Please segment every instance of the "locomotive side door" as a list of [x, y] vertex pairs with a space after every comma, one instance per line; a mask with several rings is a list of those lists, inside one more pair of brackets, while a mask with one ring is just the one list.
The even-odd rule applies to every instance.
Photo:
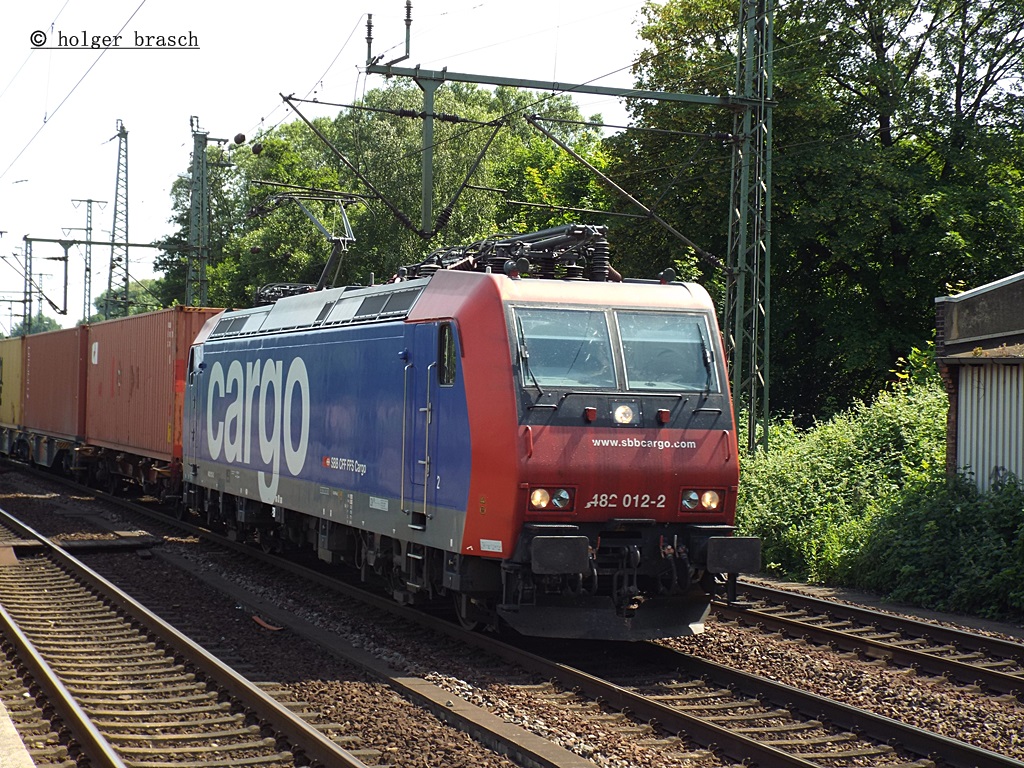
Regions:
[[438, 327], [432, 323], [410, 325], [406, 332], [407, 352], [404, 373], [404, 394], [402, 509], [410, 528], [417, 530], [425, 530], [430, 517], [436, 491], [433, 480], [438, 428], [435, 409]]
[[199, 410], [198, 399], [200, 375], [205, 367], [203, 360], [203, 346], [198, 346], [190, 348], [188, 360], [186, 388], [184, 403], [186, 417], [183, 426], [184, 455], [183, 460], [185, 478], [190, 481], [194, 476], [196, 466], [198, 462], [198, 447], [197, 443], [199, 427]]

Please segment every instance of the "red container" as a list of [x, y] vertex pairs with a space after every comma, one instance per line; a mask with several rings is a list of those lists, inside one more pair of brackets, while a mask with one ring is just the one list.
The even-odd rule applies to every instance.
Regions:
[[23, 426], [31, 432], [79, 441], [85, 433], [85, 366], [87, 333], [84, 325], [74, 328], [26, 336], [23, 379]]
[[88, 409], [86, 433], [89, 444], [165, 461], [181, 458], [181, 423], [187, 359], [191, 344], [207, 319], [223, 310], [177, 306], [169, 309], [99, 323], [89, 327], [88, 352]]

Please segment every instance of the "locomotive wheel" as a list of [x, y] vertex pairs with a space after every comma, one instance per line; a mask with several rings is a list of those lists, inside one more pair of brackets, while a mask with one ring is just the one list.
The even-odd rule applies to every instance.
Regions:
[[471, 600], [467, 595], [457, 592], [453, 594], [455, 614], [461, 627], [466, 630], [475, 632], [482, 630], [484, 626], [484, 622], [470, 617], [475, 611]]
[[255, 538], [262, 551], [267, 554], [280, 553], [283, 549], [282, 542], [278, 530], [261, 528], [255, 532]]
[[225, 526], [218, 513], [213, 507], [207, 507], [205, 512], [201, 512], [200, 516], [205, 518], [206, 527], [215, 532], [221, 532]]

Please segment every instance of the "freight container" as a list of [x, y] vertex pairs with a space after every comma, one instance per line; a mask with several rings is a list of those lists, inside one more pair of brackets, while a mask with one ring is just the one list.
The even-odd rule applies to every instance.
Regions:
[[0, 428], [15, 428], [21, 425], [23, 373], [24, 367], [24, 336], [0, 340]]
[[22, 414], [24, 355], [24, 337], [17, 337], [0, 340], [0, 454], [7, 455], [14, 454], [18, 440]]
[[72, 448], [82, 441], [85, 430], [85, 353], [87, 334], [84, 326], [25, 336], [23, 380], [22, 423], [25, 432], [30, 436], [28, 458], [37, 463], [51, 467], [59, 457], [68, 462]]
[[25, 336], [23, 416], [23, 425], [30, 431], [76, 440], [83, 438], [85, 418], [85, 356], [86, 330], [84, 326]]
[[193, 340], [208, 318], [222, 310], [178, 306], [172, 308], [94, 324], [89, 329], [88, 352], [88, 410], [86, 431], [88, 444], [166, 461], [181, 458], [181, 420], [186, 360]]

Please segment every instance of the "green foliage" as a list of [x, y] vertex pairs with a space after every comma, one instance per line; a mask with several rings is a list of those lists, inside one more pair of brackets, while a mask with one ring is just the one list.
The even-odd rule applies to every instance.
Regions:
[[[501, 87], [492, 92], [470, 85], [451, 83], [436, 91], [435, 113], [460, 117], [462, 122], [434, 121], [432, 216], [423, 222], [421, 184], [422, 120], [408, 118], [422, 111], [422, 93], [413, 83], [399, 82], [368, 93], [359, 104], [367, 109], [347, 109], [332, 117], [312, 120], [328, 142], [324, 142], [301, 120], [284, 124], [259, 137], [260, 153], [251, 152], [249, 147], [209, 148], [211, 214], [209, 303], [215, 306], [249, 306], [258, 287], [274, 282], [317, 283], [333, 247], [312, 217], [335, 236], [344, 233], [340, 207], [332, 201], [304, 199], [303, 204], [311, 215], [282, 194], [302, 187], [359, 194], [362, 201], [345, 206], [355, 238], [341, 260], [337, 284], [360, 284], [389, 279], [401, 265], [417, 262], [439, 246], [472, 242], [502, 232], [544, 228], [573, 218], [552, 207], [605, 208], [604, 192], [587, 170], [530, 127], [521, 116], [529, 112], [553, 120], [548, 129], [599, 167], [606, 162], [597, 132], [581, 124], [581, 116], [568, 96], [546, 98], [540, 103], [529, 93]], [[156, 290], [164, 304], [184, 302], [188, 269], [189, 179], [179, 179], [171, 189], [178, 231], [164, 242], [165, 251], [155, 266], [166, 274]], [[509, 199], [535, 204], [529, 207], [510, 203]]]
[[40, 311], [33, 317], [28, 329], [24, 323], [18, 323], [11, 329], [10, 338], [14, 338], [22, 336], [56, 330], [60, 329], [60, 324], [55, 320]]
[[[1020, 79], [1024, 72], [1024, 7], [1020, 3], [845, 0], [799, 0], [775, 6], [771, 299], [772, 406], [806, 427], [872, 397], [887, 384], [896, 359], [908, 348], [925, 344], [934, 327], [934, 300], [950, 282], [976, 286], [1024, 269], [1024, 158], [1020, 120]], [[636, 102], [632, 112], [639, 127], [691, 132], [685, 135], [630, 132], [610, 141], [612, 175], [692, 240], [723, 259], [727, 254], [726, 222], [729, 205], [731, 143], [713, 138], [739, 130], [728, 109]], [[639, 87], [699, 94], [734, 92], [736, 4], [731, 0], [671, 0], [645, 5], [641, 35], [648, 45], [635, 69]], [[639, 275], [658, 262], [675, 261], [684, 276], [701, 278], [718, 297], [723, 277], [649, 222], [616, 224], [615, 242], [630, 255], [625, 272]]]
[[[140, 314], [162, 308], [163, 304], [153, 290], [160, 281], [156, 279], [143, 279], [141, 280], [134, 280], [129, 284], [128, 297], [129, 304], [128, 315]], [[93, 300], [93, 305], [96, 311], [88, 318], [87, 323], [99, 322], [107, 318], [104, 313], [107, 302], [108, 291], [104, 290]], [[116, 312], [111, 316], [120, 316], [120, 308], [116, 308]]]
[[[495, 172], [496, 185], [508, 191], [506, 196], [510, 202], [503, 207], [500, 230], [510, 232], [538, 231], [558, 224], [589, 220], [586, 214], [560, 209], [568, 207], [604, 210], [610, 207], [610, 194], [594, 174], [544, 137], [533, 136], [512, 148]], [[583, 135], [575, 149], [585, 155], [591, 163], [600, 169], [607, 165], [607, 157], [596, 135]], [[533, 206], [515, 204], [520, 202], [533, 203]]]
[[1007, 477], [988, 493], [980, 494], [971, 478], [958, 477], [950, 481], [937, 477], [911, 485], [898, 503], [876, 516], [854, 561], [852, 585], [877, 591], [894, 599], [940, 610], [977, 614], [991, 618], [1024, 617], [1024, 486], [1016, 478]]
[[[210, 204], [209, 261], [214, 268], [223, 260], [226, 244], [245, 224], [244, 198], [238, 192], [241, 175], [238, 170], [238, 162], [249, 150], [239, 147], [225, 149], [218, 145], [207, 147], [208, 173], [208, 187]], [[178, 228], [160, 243], [162, 251], [154, 261], [154, 268], [163, 275], [151, 289], [162, 307], [186, 302], [186, 284], [189, 268], [189, 232], [191, 179], [185, 174], [175, 179], [171, 186], [172, 216], [168, 221]], [[230, 303], [221, 304], [210, 301], [213, 306], [234, 306]]]
[[858, 565], [857, 556], [878, 516], [898, 505], [905, 488], [922, 481], [936, 481], [943, 476], [946, 397], [933, 366], [929, 377], [922, 371], [909, 374], [908, 382], [880, 394], [872, 404], [860, 404], [809, 430], [798, 430], [790, 420], [773, 423], [769, 437], [770, 452], [760, 452], [743, 464], [738, 513], [739, 524], [745, 532], [762, 537], [764, 557], [768, 569], [793, 577], [834, 584], [849, 583]]
[[1007, 476], [991, 491], [982, 495], [970, 477], [947, 478], [945, 471], [945, 420], [947, 400], [934, 364], [934, 349], [915, 349], [896, 367], [897, 384], [869, 405], [861, 404], [807, 430], [796, 429], [791, 420], [772, 423], [769, 453], [759, 452], [743, 464], [737, 522], [745, 533], [762, 537], [765, 569], [790, 578], [872, 590], [894, 599], [930, 608], [1002, 618], [1024, 616], [1024, 484]]

